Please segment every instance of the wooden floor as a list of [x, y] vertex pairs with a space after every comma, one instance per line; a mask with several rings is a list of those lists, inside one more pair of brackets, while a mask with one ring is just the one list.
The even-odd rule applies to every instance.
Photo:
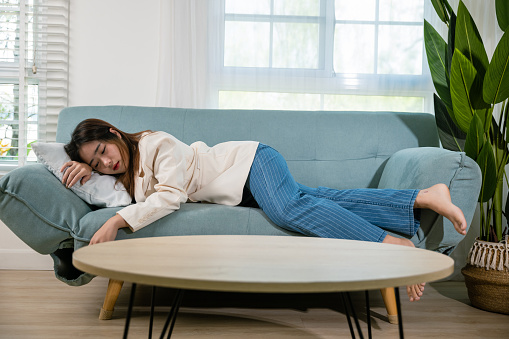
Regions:
[[[184, 304], [176, 322], [173, 338], [264, 338], [349, 338], [350, 332], [338, 294], [303, 295], [256, 295], [189, 292], [185, 295]], [[0, 338], [16, 339], [41, 338], [122, 338], [124, 323], [131, 285], [126, 282], [119, 298], [112, 320], [105, 321], [97, 320], [108, 279], [96, 278], [87, 286], [71, 287], [55, 279], [52, 271], [16, 271], [0, 270]], [[422, 301], [415, 303], [402, 299], [405, 337], [412, 338], [509, 338], [509, 316], [482, 311], [470, 306], [464, 282], [441, 282], [428, 284]], [[151, 288], [139, 285], [129, 338], [146, 338], [148, 333], [149, 309]], [[370, 293], [372, 317], [373, 338], [397, 338], [398, 327], [387, 322], [381, 296], [376, 290]], [[155, 323], [155, 334], [162, 329], [172, 295], [170, 290], [158, 290]], [[353, 297], [365, 336], [367, 337], [366, 318], [363, 293], [353, 293]]]

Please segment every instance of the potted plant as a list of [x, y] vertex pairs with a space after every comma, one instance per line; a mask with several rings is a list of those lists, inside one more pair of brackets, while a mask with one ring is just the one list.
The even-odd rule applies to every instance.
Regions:
[[455, 151], [463, 151], [479, 164], [482, 174], [482, 185], [479, 197], [480, 209], [480, 234], [470, 251], [466, 266], [462, 269], [471, 302], [475, 306], [486, 310], [503, 313], [509, 313], [509, 252], [507, 235], [503, 231], [503, 216], [507, 218], [509, 210], [509, 198], [503, 211], [504, 178], [507, 183], [506, 166], [509, 160], [508, 136], [509, 114], [509, 0], [496, 0], [495, 4], [498, 24], [504, 33], [499, 41], [490, 61], [476, 25], [463, 1], [461, 1], [455, 14], [447, 0], [431, 0], [437, 14], [448, 27], [447, 42], [425, 19], [424, 24], [425, 48], [434, 85], [438, 95], [434, 94], [434, 110], [440, 137], [443, 147]]

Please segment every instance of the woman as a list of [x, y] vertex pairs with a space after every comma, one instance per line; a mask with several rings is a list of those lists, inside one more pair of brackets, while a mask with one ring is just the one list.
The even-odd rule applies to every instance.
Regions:
[[[68, 188], [79, 181], [83, 184], [90, 179], [93, 170], [118, 177], [136, 203], [122, 209], [105, 223], [92, 237], [90, 244], [114, 240], [119, 228], [128, 227], [135, 231], [176, 210], [186, 201], [200, 201], [228, 205], [242, 205], [251, 200], [262, 209], [273, 222], [283, 228], [311, 236], [381, 242], [415, 247], [410, 240], [389, 235], [386, 230], [413, 236], [419, 227], [419, 208], [431, 209], [449, 219], [459, 233], [466, 234], [466, 221], [461, 210], [451, 202], [449, 191], [446, 185], [439, 184], [424, 190], [362, 189], [337, 190], [321, 187], [315, 189], [296, 183], [289, 171], [285, 159], [271, 147], [252, 141], [237, 141], [222, 143], [210, 148], [201, 141], [188, 146], [168, 133], [147, 131], [132, 134], [123, 132], [106, 122], [96, 119], [88, 119], [77, 125], [65, 149], [72, 160], [60, 169], [65, 172], [62, 181]], [[410, 300], [419, 300], [422, 294], [424, 283], [407, 287]]]

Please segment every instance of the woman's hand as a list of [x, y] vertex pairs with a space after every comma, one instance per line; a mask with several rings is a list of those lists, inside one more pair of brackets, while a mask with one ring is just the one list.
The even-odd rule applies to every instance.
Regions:
[[119, 229], [124, 227], [128, 227], [127, 223], [120, 215], [116, 214], [115, 216], [111, 218], [95, 233], [90, 242], [90, 245], [115, 240]]
[[59, 171], [64, 172], [64, 174], [62, 179], [62, 183], [68, 188], [72, 187], [76, 183], [81, 180], [81, 184], [85, 184], [91, 177], [92, 172], [92, 168], [87, 164], [75, 161], [69, 161], [64, 164]]

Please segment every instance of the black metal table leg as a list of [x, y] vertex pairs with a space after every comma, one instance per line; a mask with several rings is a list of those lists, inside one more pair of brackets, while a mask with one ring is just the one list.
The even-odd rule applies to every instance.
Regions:
[[[167, 338], [171, 338], [177, 316], [183, 297], [184, 292], [182, 289], [178, 289], [175, 296], [171, 309], [161, 334], [160, 338], [163, 339], [169, 326], [168, 334]], [[344, 307], [352, 339], [355, 338], [355, 334], [350, 317], [350, 311], [347, 309], [350, 307], [360, 338], [363, 339], [362, 331], [351, 300], [350, 294], [346, 291], [347, 298], [345, 298], [345, 293], [340, 293]], [[132, 285], [125, 325], [123, 338], [127, 339], [137, 285], [134, 282]], [[398, 316], [399, 338], [404, 339], [401, 305], [399, 293], [399, 287], [395, 287], [395, 293]], [[368, 334], [369, 339], [372, 339], [371, 319], [369, 299], [369, 291], [365, 291]], [[149, 333], [149, 339], [152, 337], [154, 311], [156, 286], [152, 286], [152, 292]]]
[[348, 302], [350, 307], [352, 311], [352, 315], [360, 338], [363, 339], [363, 335], [362, 331], [360, 327], [359, 321], [354, 308], [353, 304], [351, 300], [350, 293], [348, 292], [346, 292]]
[[177, 302], [176, 307], [171, 324], [168, 335], [168, 339], [171, 337], [175, 323], [178, 313], [181, 303], [183, 298], [184, 292], [182, 289], [179, 298], [179, 299]]
[[127, 317], [126, 315], [126, 320], [125, 325], [123, 338], [126, 339], [127, 339], [128, 335], [130, 322], [131, 316], [134, 300], [136, 289], [136, 285], [134, 282], [132, 285], [129, 303]]
[[165, 323], [161, 334], [160, 339], [164, 339], [164, 336], [171, 321], [171, 326], [168, 334], [168, 338], [170, 338], [172, 333], [173, 328], [175, 323], [179, 307], [183, 297], [183, 290], [179, 289], [178, 289], [176, 294], [169, 314], [167, 319]]
[[351, 321], [347, 303], [346, 304], [346, 300], [344, 296], [344, 293], [340, 293], [341, 295], [343, 305], [345, 310], [346, 316], [348, 323], [351, 335], [352, 338], [355, 339], [355, 335]]
[[151, 339], [152, 337], [153, 328], [154, 312], [155, 300], [156, 290], [156, 286], [152, 286], [151, 306], [150, 315], [149, 333], [148, 338]]
[[400, 297], [399, 292], [399, 287], [395, 287], [395, 291], [397, 310], [398, 320], [399, 334], [401, 339], [405, 338], [404, 337], [403, 328], [402, 314], [401, 309]]
[[367, 290], [365, 291], [366, 309], [367, 320], [368, 334], [368, 338], [370, 339], [372, 338], [371, 319], [370, 310], [369, 291]]

